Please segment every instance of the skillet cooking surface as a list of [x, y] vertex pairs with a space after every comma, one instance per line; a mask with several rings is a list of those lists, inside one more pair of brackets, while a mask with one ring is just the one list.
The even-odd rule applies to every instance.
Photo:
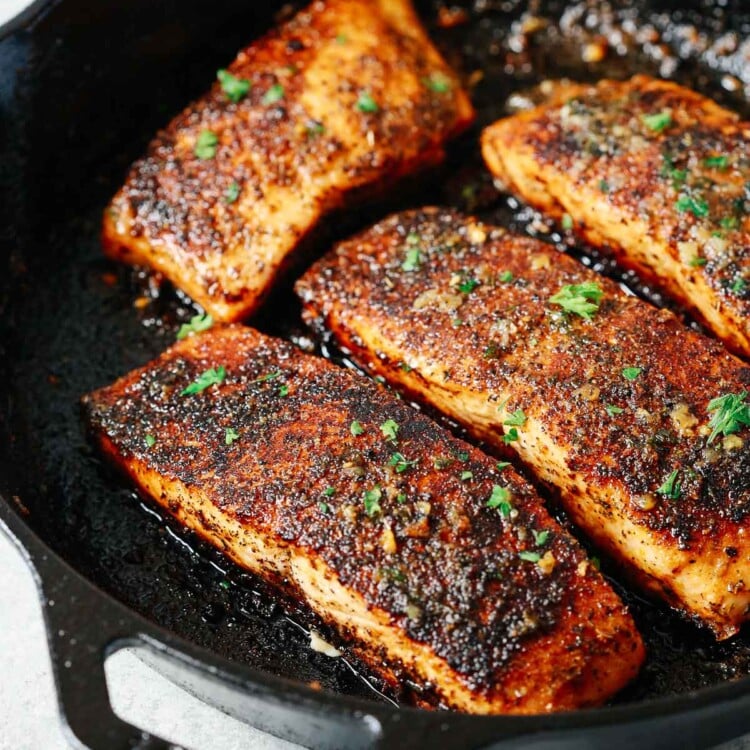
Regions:
[[[108, 6], [119, 34], [56, 47], [51, 41], [42, 59], [19, 43], [11, 52], [29, 67], [17, 93], [30, 122], [4, 116], [0, 128], [0, 170], [24, 166], [31, 180], [14, 185], [10, 207], [16, 232], [0, 299], [1, 394], [0, 491], [15, 502], [35, 530], [79, 571], [134, 609], [180, 635], [225, 656], [277, 674], [319, 684], [336, 691], [382, 699], [344, 660], [333, 660], [310, 650], [302, 625], [314, 624], [307, 614], [269, 594], [262, 584], [151, 508], [102, 463], [86, 441], [78, 411], [79, 396], [146, 362], [173, 341], [177, 325], [196, 312], [186, 299], [145, 274], [114, 266], [102, 258], [98, 236], [102, 208], [157, 128], [210, 85], [214, 72], [273, 22], [270, 11], [220, 0], [207, 9], [173, 1], [154, 4], [129, 1]], [[618, 19], [586, 11], [585, 4], [568, 7], [558, 27], [562, 4], [547, 3], [543, 9], [554, 22], [525, 38], [509, 23], [522, 15], [523, 3], [476, 0], [465, 24], [436, 29], [437, 3], [422, 3], [422, 14], [445, 54], [466, 73], [485, 71], [472, 93], [480, 115], [476, 127], [452, 148], [449, 162], [427, 188], [406, 190], [388, 204], [338, 217], [327, 224], [331, 237], [343, 236], [394, 209], [439, 202], [478, 212], [484, 219], [536, 234], [567, 248], [570, 243], [545, 227], [535, 214], [496, 194], [480, 161], [477, 136], [481, 127], [502, 115], [508, 95], [550, 77], [568, 76], [588, 80], [637, 72], [665, 73], [748, 115], [741, 84], [750, 88], [750, 68], [725, 32], [750, 40], [750, 12], [704, 4], [689, 13], [678, 3], [618, 11]], [[750, 674], [750, 632], [722, 644], [660, 606], [643, 600], [627, 589], [605, 560], [604, 569], [631, 608], [646, 641], [650, 657], [639, 679], [616, 702], [677, 693]], [[278, 291], [254, 324], [262, 330], [288, 337], [340, 360], [325, 342], [313, 342], [299, 322], [299, 309], [288, 287]], [[624, 57], [611, 52], [600, 64], [582, 64], [581, 48], [603, 30], [615, 35], [618, 28], [631, 29], [640, 39]], [[66, 32], [74, 41], [101, 11], [69, 0], [65, 16], [53, 10], [43, 24], [51, 35], [56, 23], [73, 24]], [[665, 55], [643, 23], [650, 18], [686, 59]], [[143, 13], [158, 14], [157, 34], [142, 35], [136, 20]], [[591, 251], [574, 253], [611, 275], [616, 271]], [[632, 290], [661, 304], [660, 299], [628, 278]], [[695, 38], [683, 24], [693, 23], [708, 36]], [[585, 35], [586, 18], [595, 20]], [[0, 104], [10, 103], [0, 90]]]

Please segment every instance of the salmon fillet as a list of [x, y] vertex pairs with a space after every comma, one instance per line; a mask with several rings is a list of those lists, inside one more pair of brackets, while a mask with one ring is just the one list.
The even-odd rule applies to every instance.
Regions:
[[373, 382], [247, 328], [225, 326], [180, 341], [153, 362], [83, 399], [91, 432], [106, 456], [124, 471], [144, 493], [235, 561], [308, 605], [376, 669], [418, 683], [439, 705], [477, 713], [541, 713], [603, 702], [638, 673], [644, 647], [627, 611], [575, 541], [547, 514], [534, 490], [515, 473], [447, 432]]
[[736, 353], [750, 357], [750, 124], [706, 98], [671, 82], [637, 76], [626, 82], [604, 80], [596, 85], [559, 84], [548, 101], [538, 108], [495, 122], [482, 133], [482, 153], [493, 175], [532, 205], [558, 218], [562, 217], [592, 244], [608, 247], [616, 259], [681, 304]]
[[447, 210], [429, 209], [395, 215], [341, 245], [311, 268], [297, 284], [308, 322], [327, 325], [340, 343], [371, 370], [465, 425], [474, 436], [510, 455], [517, 455], [542, 481], [555, 488], [571, 518], [602, 549], [620, 562], [640, 584], [712, 628], [719, 639], [732, 635], [747, 618], [750, 601], [750, 543], [747, 532], [750, 503], [750, 367], [726, 352], [718, 342], [683, 327], [674, 315], [623, 293], [617, 285], [542, 242], [510, 234]]
[[292, 250], [312, 239], [311, 233], [323, 215], [383, 187], [418, 168], [441, 161], [445, 141], [462, 130], [473, 120], [473, 110], [457, 79], [428, 38], [408, 0], [319, 0], [265, 37], [243, 50], [206, 95], [186, 108], [151, 143], [145, 156], [132, 167], [125, 183], [105, 211], [103, 233], [104, 251], [115, 260], [152, 267], [188, 294], [217, 320], [234, 321], [253, 313], [289, 261]]

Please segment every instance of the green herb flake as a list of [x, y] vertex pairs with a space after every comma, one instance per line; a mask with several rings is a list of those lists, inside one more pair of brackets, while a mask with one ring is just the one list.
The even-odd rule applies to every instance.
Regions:
[[285, 397], [288, 395], [289, 391], [288, 385], [285, 384], [281, 385], [277, 394], [281, 397]]
[[373, 98], [370, 93], [364, 91], [359, 94], [356, 104], [357, 109], [361, 112], [370, 114], [377, 113], [380, 109], [377, 103]]
[[366, 514], [371, 517], [382, 511], [380, 504], [380, 500], [382, 496], [381, 488], [377, 486], [372, 489], [368, 490], [364, 493], [363, 500]]
[[599, 303], [603, 295], [603, 289], [595, 282], [585, 282], [581, 284], [566, 285], [557, 293], [550, 298], [550, 302], [559, 305], [567, 312], [574, 313], [588, 320], [592, 320], [592, 314], [599, 309]]
[[524, 551], [519, 552], [519, 557], [525, 561], [534, 563], [538, 563], [541, 558], [540, 553], [526, 550], [522, 550]]
[[472, 471], [463, 471], [460, 476], [461, 481], [467, 481], [473, 479], [473, 475], [474, 476]]
[[336, 489], [332, 486], [328, 486], [323, 492], [322, 494], [327, 497], [331, 497], [335, 495]]
[[261, 102], [264, 105], [270, 105], [278, 102], [284, 98], [285, 92], [284, 86], [280, 83], [276, 83], [269, 88], [262, 97]]
[[503, 443], [508, 444], [515, 442], [519, 440], [519, 435], [517, 430], [515, 427], [511, 427], [511, 428], [503, 437]]
[[508, 283], [512, 282], [514, 277], [511, 271], [506, 270], [498, 276], [498, 280], [502, 283]]
[[276, 371], [267, 373], [255, 379], [250, 381], [250, 384], [260, 383], [269, 381], [280, 377], [281, 373], [280, 371]]
[[684, 213], [690, 212], [697, 218], [703, 218], [708, 216], [709, 212], [709, 204], [704, 200], [695, 196], [681, 195], [675, 204], [675, 207], [679, 212]]
[[519, 409], [508, 415], [503, 424], [507, 426], [514, 426], [523, 427], [527, 421], [527, 417], [522, 409]]
[[694, 256], [689, 262], [689, 266], [695, 268], [704, 266], [708, 263], [707, 259], [699, 256]]
[[217, 72], [217, 78], [219, 81], [223, 92], [231, 102], [237, 103], [247, 95], [251, 88], [251, 84], [249, 80], [239, 78], [233, 75], [223, 68]]
[[747, 283], [741, 278], [737, 278], [730, 287], [730, 289], [733, 293], [738, 294], [742, 293], [747, 287]]
[[750, 405], [746, 401], [748, 394], [745, 390], [737, 394], [730, 393], [713, 399], [709, 403], [707, 409], [709, 413], [713, 412], [708, 425], [712, 430], [708, 440], [709, 445], [720, 435], [728, 435], [736, 433], [744, 426], [750, 426]]
[[397, 473], [403, 473], [414, 467], [418, 463], [417, 460], [408, 460], [402, 453], [398, 452], [392, 455], [389, 461], [389, 466], [393, 467]]
[[561, 220], [561, 226], [563, 230], [568, 231], [572, 230], [574, 226], [574, 222], [572, 217], [568, 213], [564, 213]]
[[481, 283], [479, 280], [471, 278], [472, 279], [467, 279], [460, 283], [458, 287], [459, 291], [465, 294], [469, 294], [475, 290]]
[[226, 376], [226, 370], [224, 366], [209, 369], [200, 374], [196, 380], [185, 388], [181, 393], [181, 396], [198, 394], [213, 385], [222, 383]]
[[422, 79], [423, 84], [429, 89], [435, 93], [444, 94], [450, 92], [452, 87], [451, 82], [446, 76], [439, 72], [432, 72], [430, 76]]
[[239, 433], [235, 429], [231, 427], [227, 427], [225, 430], [225, 443], [228, 447], [230, 445], [240, 437]]
[[500, 461], [496, 463], [496, 469], [499, 471], [503, 471], [503, 470], [511, 465], [510, 462], [504, 461]]
[[662, 484], [656, 491], [657, 494], [663, 495], [669, 499], [675, 500], [680, 498], [681, 494], [681, 484], [678, 480], [679, 470], [673, 470]]
[[305, 131], [308, 137], [312, 138], [320, 136], [325, 133], [325, 126], [321, 122], [315, 121], [311, 121], [305, 126]]
[[719, 221], [719, 225], [723, 228], [729, 230], [733, 230], [739, 227], [739, 219], [735, 216], [724, 216]]
[[405, 258], [401, 266], [402, 270], [406, 272], [413, 272], [419, 270], [421, 261], [421, 255], [419, 247], [411, 247], [406, 250]]
[[196, 140], [194, 150], [195, 155], [200, 159], [205, 160], [213, 158], [216, 154], [218, 146], [218, 138], [217, 134], [210, 130], [202, 130], [199, 134]]
[[407, 496], [403, 493], [399, 493], [396, 498], [397, 502], [400, 504], [404, 504], [407, 500]]
[[156, 438], [154, 436], [150, 434], [146, 434], [144, 440], [145, 443], [148, 448], [150, 448], [154, 446], [156, 442]]
[[601, 567], [601, 563], [599, 558], [595, 556], [590, 558], [590, 561], [592, 566], [595, 570], [599, 571]]
[[340, 33], [336, 35], [335, 40], [337, 44], [342, 45], [346, 44], [348, 42], [348, 38], [346, 34], [342, 33]]
[[493, 509], [498, 509], [502, 516], [506, 518], [510, 516], [512, 508], [510, 501], [511, 495], [510, 491], [506, 488], [498, 485], [494, 485], [491, 494], [486, 503], [486, 507]]
[[652, 131], [656, 133], [661, 133], [672, 124], [672, 119], [670, 111], [664, 110], [658, 113], [641, 115], [641, 121]]
[[632, 382], [636, 380], [642, 372], [643, 368], [639, 367], [629, 366], [622, 369], [622, 376], [627, 380]]
[[227, 188], [224, 194], [224, 202], [229, 205], [236, 202], [241, 192], [241, 188], [239, 184], [235, 181], [230, 184]]
[[177, 333], [176, 340], [182, 340], [193, 334], [202, 332], [211, 328], [214, 322], [212, 316], [209, 314], [198, 314], [190, 318], [189, 323], [183, 323]]
[[601, 179], [599, 183], [599, 188], [601, 192], [606, 193], [604, 194], [609, 193], [611, 188], [609, 184], [605, 179]]
[[388, 419], [383, 423], [381, 424], [379, 429], [385, 438], [392, 441], [397, 441], [397, 434], [399, 429], [399, 425], [392, 419]]
[[318, 504], [319, 508], [322, 513], [327, 514], [329, 513], [330, 509], [328, 504], [322, 501], [321, 500]]
[[613, 417], [620, 414], [624, 412], [624, 409], [615, 405], [609, 404], [605, 405], [605, 410], [610, 417]]
[[540, 531], [532, 530], [534, 541], [537, 547], [540, 547], [544, 545], [548, 539], [550, 534], [549, 530], [544, 530]]
[[360, 422], [355, 420], [350, 423], [350, 431], [353, 436], [358, 436], [364, 433], [364, 428]]
[[433, 467], [437, 470], [442, 470], [447, 468], [453, 463], [454, 459], [450, 457], [439, 456], [434, 458], [433, 459]]
[[704, 159], [703, 163], [706, 167], [718, 169], [723, 170], [727, 169], [729, 165], [729, 157], [725, 155], [719, 155], [717, 156], [712, 156]]
[[455, 318], [451, 321], [451, 325], [454, 327], [459, 327], [463, 325], [463, 321], [459, 318]]

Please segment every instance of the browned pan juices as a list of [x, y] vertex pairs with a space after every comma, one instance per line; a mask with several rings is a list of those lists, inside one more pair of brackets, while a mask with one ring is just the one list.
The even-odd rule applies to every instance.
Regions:
[[[192, 59], [187, 73], [176, 69], [160, 71], [169, 108], [155, 113], [130, 145], [121, 145], [90, 179], [87, 211], [66, 220], [44, 241], [55, 259], [56, 275], [33, 255], [15, 257], [8, 294], [4, 293], [0, 340], [6, 342], [3, 367], [13, 401], [6, 406], [2, 429], [9, 442], [1, 462], [13, 471], [7, 487], [29, 511], [29, 522], [72, 563], [127, 604], [194, 642], [259, 668], [349, 694], [378, 696], [342, 659], [330, 659], [309, 649], [307, 635], [295, 624], [320, 625], [292, 602], [283, 600], [137, 498], [100, 460], [83, 436], [76, 406], [81, 395], [146, 362], [172, 342], [178, 325], [196, 312], [189, 300], [156, 279], [105, 262], [98, 240], [101, 208], [120, 183], [126, 163], [136, 158], [155, 129], [209, 85], [212, 74], [263, 29], [237, 23], [227, 30], [226, 47], [215, 47]], [[427, 204], [445, 204], [479, 214], [483, 219], [544, 239], [623, 282], [635, 293], [660, 305], [664, 300], [589, 248], [577, 247], [533, 212], [495, 190], [479, 155], [479, 129], [505, 113], [545, 79], [565, 76], [589, 82], [607, 76], [623, 78], [637, 72], [668, 75], [747, 115], [750, 111], [742, 89], [750, 84], [750, 66], [743, 60], [742, 35], [750, 40], [750, 12], [709, 3], [691, 17], [674, 2], [675, 14], [636, 12], [628, 5], [608, 16], [583, 4], [548, 3], [537, 15], [525, 13], [525, 3], [478, 0], [455, 12], [440, 11], [441, 3], [421, 3], [420, 11], [442, 52], [463, 73], [479, 115], [474, 129], [451, 147], [447, 164], [421, 184], [391, 196], [387, 203], [328, 221], [318, 249], [382, 217], [386, 211]], [[746, 630], [738, 637], [718, 645], [709, 633], [698, 630], [658, 604], [644, 600], [615, 576], [612, 583], [630, 606], [647, 644], [649, 659], [638, 680], [616, 702], [679, 693], [750, 674], [750, 636]], [[302, 326], [296, 301], [288, 287], [279, 289], [253, 323], [263, 331], [280, 335], [349, 367], [353, 364]], [[668, 45], [689, 56], [681, 61]], [[602, 567], [609, 575], [614, 571], [605, 559]], [[190, 74], [201, 82], [184, 84]], [[170, 93], [174, 79], [184, 82]]]

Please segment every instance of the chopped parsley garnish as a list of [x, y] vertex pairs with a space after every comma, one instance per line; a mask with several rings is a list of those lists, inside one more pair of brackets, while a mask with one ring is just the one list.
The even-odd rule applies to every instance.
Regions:
[[741, 278], [739, 278], [734, 281], [730, 287], [730, 290], [736, 294], [743, 292], [747, 288], [747, 283]]
[[218, 145], [218, 138], [217, 134], [210, 130], [202, 130], [199, 134], [196, 140], [194, 151], [195, 155], [200, 159], [206, 160], [214, 157], [216, 153]]
[[406, 251], [405, 258], [401, 266], [402, 270], [407, 272], [411, 272], [419, 270], [421, 261], [421, 255], [419, 247], [409, 247]]
[[260, 383], [272, 380], [277, 378], [281, 375], [281, 371], [276, 371], [267, 373], [249, 382], [252, 384], [256, 383]]
[[662, 484], [656, 491], [656, 493], [663, 495], [669, 499], [675, 500], [680, 498], [681, 494], [681, 484], [678, 480], [679, 470], [673, 470]]
[[709, 204], [704, 200], [697, 197], [685, 195], [681, 195], [675, 204], [675, 208], [682, 213], [690, 212], [697, 218], [703, 218], [708, 216], [709, 212]]
[[362, 91], [359, 95], [356, 104], [357, 109], [361, 112], [366, 113], [377, 113], [379, 110], [379, 106], [370, 93]]
[[473, 475], [474, 476], [472, 471], [463, 471], [460, 476], [461, 481], [467, 481], [473, 479]]
[[381, 488], [377, 486], [372, 489], [365, 492], [363, 499], [365, 510], [368, 516], [372, 517], [374, 515], [378, 513], [382, 510], [379, 502], [382, 496]]
[[333, 486], [328, 486], [323, 492], [322, 494], [327, 497], [331, 497], [335, 494], [336, 490]]
[[706, 167], [719, 169], [723, 170], [727, 168], [729, 164], [729, 157], [725, 155], [719, 155], [706, 158], [703, 163]]
[[441, 73], [435, 72], [428, 77], [422, 79], [423, 84], [432, 91], [440, 94], [447, 93], [451, 90], [451, 83], [449, 79]]
[[348, 38], [345, 34], [341, 33], [339, 33], [335, 38], [336, 43], [342, 45], [347, 43], [348, 42]]
[[465, 462], [469, 460], [469, 453], [464, 451], [462, 451], [455, 454], [456, 458], [461, 462]]
[[662, 112], [650, 114], [645, 114], [640, 117], [642, 121], [651, 131], [658, 133], [662, 132], [672, 124], [672, 120], [671, 113], [667, 110], [662, 111]]
[[447, 468], [453, 463], [454, 459], [450, 457], [444, 456], [440, 456], [433, 458], [433, 467], [438, 470], [442, 470]]
[[512, 272], [506, 270], [498, 276], [498, 280], [503, 283], [510, 283], [514, 277]]
[[549, 530], [544, 530], [540, 531], [532, 530], [532, 534], [536, 545], [539, 547], [543, 546], [546, 542], [550, 534]]
[[717, 436], [734, 434], [744, 426], [750, 426], [750, 405], [746, 401], [748, 394], [745, 390], [737, 394], [730, 393], [713, 399], [709, 402], [707, 410], [713, 413], [708, 425], [713, 430], [708, 439], [708, 444], [712, 443]]
[[321, 512], [325, 514], [329, 513], [329, 508], [328, 504], [322, 501], [318, 502], [318, 506]]
[[511, 429], [503, 437], [503, 443], [508, 444], [515, 442], [519, 440], [519, 435], [517, 430], [515, 427], [511, 427]]
[[288, 385], [284, 384], [279, 387], [278, 395], [281, 397], [285, 397], [288, 395], [289, 391]]
[[508, 415], [502, 424], [509, 426], [519, 426], [521, 427], [525, 425], [527, 418], [524, 411], [521, 409], [519, 409], [514, 412]]
[[199, 393], [206, 389], [212, 385], [222, 383], [226, 376], [226, 370], [224, 366], [219, 366], [221, 367], [208, 369], [199, 375], [197, 379], [183, 390], [180, 395], [191, 395]]
[[519, 557], [523, 560], [529, 562], [537, 563], [541, 558], [540, 553], [532, 551], [524, 550], [519, 553]]
[[615, 405], [608, 404], [605, 406], [605, 410], [610, 417], [613, 417], [624, 412], [624, 409]]
[[315, 121], [311, 121], [306, 125], [305, 130], [306, 134], [310, 137], [314, 137], [322, 135], [325, 131], [325, 126], [321, 122]]
[[501, 471], [510, 466], [510, 462], [504, 461], [500, 461], [496, 463], [496, 466], [497, 470]]
[[399, 504], [403, 504], [406, 502], [407, 498], [405, 494], [403, 493], [399, 493], [396, 498], [396, 499]]
[[229, 100], [236, 103], [245, 97], [250, 92], [251, 84], [249, 80], [239, 78], [233, 75], [226, 70], [222, 69], [217, 72], [217, 77], [220, 83], [222, 90]]
[[566, 285], [557, 293], [550, 298], [550, 302], [560, 305], [567, 312], [574, 313], [588, 320], [592, 320], [592, 314], [598, 310], [600, 301], [603, 295], [603, 289], [595, 282], [585, 282], [581, 284]]
[[568, 213], [564, 213], [561, 220], [561, 225], [563, 230], [567, 231], [572, 230], [574, 226], [574, 222], [572, 217]]
[[227, 205], [236, 202], [241, 192], [241, 188], [239, 184], [235, 181], [230, 184], [225, 192], [224, 197], [224, 201]]
[[273, 104], [283, 99], [285, 92], [284, 85], [277, 83], [273, 85], [266, 91], [261, 100], [262, 104], [267, 105]]
[[460, 283], [458, 287], [459, 291], [465, 294], [469, 294], [482, 283], [476, 279], [470, 278], [472, 279], [467, 279]]
[[192, 334], [202, 332], [211, 328], [214, 322], [212, 316], [209, 314], [198, 314], [190, 318], [189, 323], [182, 324], [176, 336], [177, 340], [183, 340]]
[[689, 262], [689, 266], [694, 267], [701, 267], [707, 265], [707, 259], [699, 256], [694, 256]]
[[724, 216], [719, 221], [719, 225], [723, 228], [729, 230], [736, 229], [739, 225], [739, 219], [735, 216]]
[[609, 193], [610, 189], [610, 185], [609, 184], [605, 179], [601, 179], [599, 183], [599, 189], [603, 192], [605, 193]]
[[643, 368], [630, 366], [622, 369], [622, 375], [625, 379], [629, 381], [633, 381], [637, 379], [642, 372]]
[[225, 431], [225, 444], [229, 446], [240, 437], [239, 433], [233, 428], [227, 427]]
[[150, 434], [146, 434], [144, 439], [146, 446], [150, 448], [154, 446], [156, 442], [156, 438], [152, 435]]
[[380, 430], [386, 439], [393, 441], [396, 441], [399, 428], [399, 426], [393, 419], [389, 419], [380, 425]]
[[364, 428], [360, 422], [356, 420], [351, 422], [350, 431], [353, 436], [358, 436], [364, 433]]
[[398, 452], [392, 455], [389, 461], [389, 465], [394, 468], [397, 473], [403, 473], [412, 468], [417, 464], [417, 460], [407, 460], [402, 453]]
[[494, 485], [490, 496], [486, 503], [487, 508], [498, 509], [503, 517], [509, 517], [512, 509], [510, 501], [511, 494], [508, 489], [498, 485]]

